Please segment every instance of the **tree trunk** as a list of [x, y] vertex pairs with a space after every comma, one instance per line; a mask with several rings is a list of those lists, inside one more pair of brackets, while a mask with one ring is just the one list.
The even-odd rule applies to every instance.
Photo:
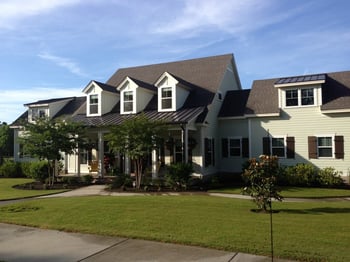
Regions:
[[136, 188], [139, 189], [140, 189], [142, 176], [142, 159], [136, 159], [135, 162], [135, 172], [136, 184]]

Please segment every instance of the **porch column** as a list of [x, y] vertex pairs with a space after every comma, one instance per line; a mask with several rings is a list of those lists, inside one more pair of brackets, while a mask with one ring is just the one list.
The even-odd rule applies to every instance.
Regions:
[[152, 151], [152, 179], [156, 179], [158, 177], [157, 166], [158, 163], [157, 158], [157, 151], [158, 150], [154, 149]]
[[183, 157], [184, 155], [183, 159], [184, 163], [188, 163], [188, 130], [187, 125], [181, 125], [182, 133], [182, 137], [183, 153]]
[[103, 178], [104, 174], [104, 140], [103, 133], [104, 132], [100, 131], [98, 133], [98, 176], [101, 178]]
[[81, 161], [80, 153], [80, 149], [78, 147], [77, 151], [77, 155], [76, 159], [78, 160], [76, 160], [77, 166], [76, 165], [77, 174], [79, 177], [81, 173], [80, 169]]

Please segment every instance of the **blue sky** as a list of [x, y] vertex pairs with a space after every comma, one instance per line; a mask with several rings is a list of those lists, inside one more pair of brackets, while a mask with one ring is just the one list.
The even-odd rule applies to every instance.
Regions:
[[243, 0], [128, 0], [0, 0], [0, 70], [1, 86], [0, 121], [10, 123], [26, 110], [23, 104], [49, 98], [82, 95], [81, 91], [92, 79], [105, 82], [118, 68], [188, 59], [230, 53], [234, 54], [243, 88], [250, 88], [253, 80], [276, 77], [350, 70], [350, 1], [346, 0]]

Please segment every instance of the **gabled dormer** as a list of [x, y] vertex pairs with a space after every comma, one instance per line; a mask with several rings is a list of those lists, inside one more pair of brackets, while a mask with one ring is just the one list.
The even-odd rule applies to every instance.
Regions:
[[174, 76], [167, 72], [164, 72], [158, 79], [155, 84], [158, 90], [158, 111], [161, 112], [175, 111], [182, 107], [191, 90], [191, 84], [179, 78]]
[[28, 122], [32, 123], [36, 121], [37, 119], [42, 118], [53, 118], [67, 103], [73, 99], [74, 98], [57, 98], [59, 99], [55, 99], [41, 100], [36, 102], [25, 104], [26, 107], [28, 107]]
[[86, 116], [100, 116], [111, 111], [112, 109], [119, 100], [119, 93], [115, 87], [92, 80], [88, 85], [87, 85], [83, 91], [86, 95]]
[[322, 86], [326, 81], [326, 74], [317, 74], [315, 75], [310, 75], [291, 77], [281, 78], [276, 81], [274, 85], [275, 88], [278, 88], [279, 100], [279, 107], [285, 109], [292, 108], [296, 108], [318, 106], [322, 106]]
[[145, 109], [145, 108], [152, 98], [156, 93], [156, 89], [154, 86], [144, 82], [127, 76], [117, 87], [117, 89], [120, 93], [121, 98], [120, 109], [120, 114], [135, 114], [140, 112]]

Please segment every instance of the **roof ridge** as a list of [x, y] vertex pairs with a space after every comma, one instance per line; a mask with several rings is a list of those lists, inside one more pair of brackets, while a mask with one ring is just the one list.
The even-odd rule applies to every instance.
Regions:
[[148, 64], [141, 65], [137, 66], [123, 67], [118, 69], [117, 71], [122, 70], [126, 70], [136, 68], [148, 67], [153, 66], [168, 64], [173, 64], [187, 62], [193, 61], [210, 59], [217, 58], [221, 57], [228, 56], [232, 57], [233, 55], [232, 53], [228, 53], [226, 54], [218, 55], [203, 57], [192, 58], [180, 60], [176, 60], [167, 62], [163, 62]]

